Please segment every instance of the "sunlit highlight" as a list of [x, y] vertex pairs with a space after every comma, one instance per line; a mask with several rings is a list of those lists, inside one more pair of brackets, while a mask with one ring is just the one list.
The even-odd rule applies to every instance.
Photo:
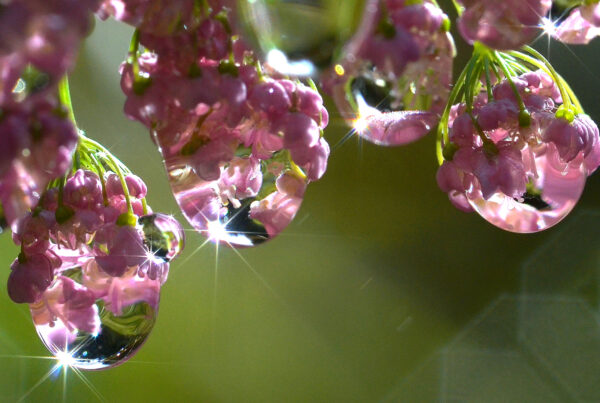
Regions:
[[77, 361], [76, 360], [73, 356], [72, 353], [66, 352], [58, 352], [55, 357], [58, 363], [59, 368], [70, 368], [76, 365]]
[[381, 113], [378, 109], [371, 106], [366, 102], [364, 98], [361, 94], [357, 94], [356, 99], [358, 111], [357, 116], [352, 122], [352, 126], [358, 134], [363, 134], [367, 131], [369, 126], [368, 119], [370, 117]]
[[285, 75], [300, 76], [312, 76], [315, 72], [314, 65], [308, 61], [289, 61], [286, 55], [281, 51], [277, 49], [271, 49], [266, 56], [266, 62], [276, 70]]
[[216, 242], [227, 239], [228, 233], [226, 229], [226, 225], [217, 220], [218, 221], [209, 221], [207, 224], [207, 229], [208, 235], [210, 239]]
[[550, 37], [555, 37], [557, 33], [557, 23], [554, 22], [551, 18], [543, 17], [541, 20], [539, 27], [541, 28], [544, 34], [549, 36]]

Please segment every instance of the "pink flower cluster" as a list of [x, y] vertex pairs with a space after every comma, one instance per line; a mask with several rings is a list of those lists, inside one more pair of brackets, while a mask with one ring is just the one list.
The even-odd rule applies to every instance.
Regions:
[[[302, 182], [302, 190], [308, 182], [320, 179], [325, 171], [330, 150], [321, 133], [328, 123], [328, 114], [319, 93], [301, 83], [278, 77], [271, 77], [263, 73], [253, 55], [231, 31], [230, 11], [217, 2], [209, 1], [189, 16], [192, 20], [168, 32], [154, 27], [153, 15], [141, 11], [160, 1], [147, 1], [142, 8], [126, 7], [127, 13], [114, 13], [115, 17], [134, 24], [140, 29], [139, 40], [147, 51], [134, 55], [122, 68], [122, 88], [127, 96], [125, 112], [129, 117], [142, 123], [150, 130], [165, 160], [175, 195], [187, 218], [199, 231], [207, 231], [212, 222], [225, 225], [235, 216], [254, 225], [256, 221], [265, 228], [267, 237], [275, 236], [293, 218], [304, 190], [288, 193], [280, 189], [279, 183], [293, 179]], [[183, 7], [190, 2], [176, 2], [177, 7]]]
[[11, 91], [25, 68], [29, 65], [48, 76], [46, 80], [56, 83], [65, 73], [73, 67], [80, 43], [91, 27], [93, 13], [99, 6], [100, 0], [56, 0], [52, 1], [38, 0], [9, 0], [3, 2], [0, 8], [0, 73], [2, 80], [0, 87], [0, 103], [11, 97]]
[[380, 145], [399, 145], [411, 142], [425, 135], [436, 125], [448, 97], [452, 75], [452, 62], [454, 55], [454, 43], [448, 32], [448, 18], [438, 6], [428, 0], [420, 3], [391, 0], [370, 2], [360, 29], [344, 51], [344, 57], [324, 81], [325, 88], [333, 97], [343, 116], [348, 119], [363, 137]]
[[146, 186], [139, 177], [129, 174], [125, 179], [134, 213], [128, 212], [125, 193], [116, 174], [108, 172], [102, 178], [92, 171], [80, 169], [71, 174], [62, 187], [51, 188], [43, 196], [38, 207], [19, 221], [12, 238], [22, 251], [12, 265], [8, 283], [8, 293], [13, 302], [30, 304], [35, 325], [51, 325], [57, 320], [73, 334], [76, 330], [93, 334], [99, 332], [100, 320], [96, 301], [103, 300], [104, 306], [116, 316], [121, 315], [122, 309], [138, 302], [145, 302], [156, 310], [158, 303], [160, 287], [167, 279], [170, 259], [183, 247], [183, 233], [178, 223], [171, 217], [160, 214], [149, 214], [142, 201], [146, 195]]
[[591, 40], [600, 35], [600, 3], [596, 2], [597, 3], [585, 4], [575, 8], [566, 19], [561, 22], [556, 28], [553, 33], [554, 38], [562, 42], [569, 44], [588, 44]]
[[55, 99], [35, 98], [26, 102], [14, 103], [10, 102], [0, 106], [0, 141], [2, 145], [0, 149], [0, 200], [7, 223], [13, 227], [18, 219], [37, 203], [46, 186], [51, 180], [64, 174], [71, 167], [71, 156], [77, 144], [78, 136], [72, 124]]
[[464, 39], [471, 43], [478, 41], [489, 47], [500, 50], [517, 49], [531, 41], [535, 35], [541, 33], [540, 26], [543, 18], [550, 10], [552, 6], [552, 0], [507, 0], [503, 1], [489, 0], [457, 0], [465, 7], [464, 11], [458, 20], [458, 28]]
[[99, 0], [62, 0], [52, 1], [30, 0], [10, 0], [0, 5], [0, 142], [2, 146], [0, 152], [0, 200], [7, 223], [12, 226], [28, 209], [33, 208], [50, 180], [63, 175], [71, 165], [71, 156], [77, 143], [77, 133], [57, 99], [57, 83], [73, 65], [80, 42], [89, 30], [92, 14], [99, 4]]
[[[531, 118], [525, 120], [514, 91], [506, 78], [493, 86], [491, 100], [484, 91], [477, 96], [470, 112], [464, 103], [453, 105], [449, 120], [449, 136], [450, 144], [446, 144], [445, 160], [438, 170], [437, 179], [440, 188], [447, 193], [455, 206], [462, 210], [468, 211], [489, 208], [488, 202], [512, 204], [504, 212], [512, 210], [517, 211], [513, 202], [528, 205], [538, 211], [551, 213], [563, 209], [571, 209], [581, 193], [586, 176], [592, 173], [600, 163], [600, 142], [597, 125], [586, 114], [579, 114], [570, 122], [556, 113], [562, 101], [558, 88], [552, 79], [542, 71], [524, 73], [512, 80]], [[541, 218], [532, 213], [529, 222], [511, 223], [508, 229], [520, 232], [534, 232]], [[496, 217], [498, 221], [507, 220], [505, 216]]]

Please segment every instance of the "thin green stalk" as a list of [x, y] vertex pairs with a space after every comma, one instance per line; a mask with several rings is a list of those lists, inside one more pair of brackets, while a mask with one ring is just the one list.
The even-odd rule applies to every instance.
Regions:
[[500, 68], [504, 74], [516, 98], [519, 105], [519, 124], [521, 127], [530, 125], [530, 118], [529, 113], [517, 88], [512, 78], [515, 73], [507, 65], [500, 52], [494, 52], [495, 58]]
[[133, 209], [131, 201], [131, 198], [126, 181], [125, 176], [129, 171], [122, 162], [112, 155], [104, 146], [87, 137], [82, 133], [80, 133], [80, 140], [81, 146], [84, 150], [91, 151], [94, 153], [101, 153], [106, 158], [106, 162], [119, 178], [125, 197], [129, 213], [133, 215]]
[[486, 90], [488, 99], [488, 103], [489, 102], [493, 101], [493, 96], [491, 79], [490, 72], [490, 66], [489, 59], [485, 57], [484, 62], [484, 68], [486, 83]]
[[460, 17], [462, 14], [464, 10], [464, 8], [463, 6], [459, 4], [457, 0], [452, 0], [453, 5], [455, 8], [458, 16]]
[[564, 85], [565, 89], [569, 96], [571, 101], [575, 106], [577, 110], [577, 114], [584, 113], [585, 113], [583, 108], [578, 98], [573, 91], [571, 87], [566, 80], [564, 80], [559, 74], [559, 78], [561, 81], [562, 85]]
[[61, 80], [58, 85], [59, 99], [60, 103], [67, 109], [69, 118], [76, 128], [77, 126], [73, 109], [69, 86], [68, 77], [66, 74]]

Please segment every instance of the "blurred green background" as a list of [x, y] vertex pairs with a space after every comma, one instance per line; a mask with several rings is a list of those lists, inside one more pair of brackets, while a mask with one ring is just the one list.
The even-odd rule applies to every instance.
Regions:
[[[96, 393], [70, 371], [65, 388], [59, 375], [36, 385], [55, 362], [25, 357], [49, 355], [37, 337], [26, 306], [13, 304], [0, 286], [0, 401], [69, 401], [150, 402], [193, 401], [206, 402], [495, 401], [598, 401], [600, 373], [599, 268], [600, 176], [591, 177], [577, 209], [559, 226], [535, 235], [516, 235], [494, 228], [475, 214], [459, 213], [437, 187], [433, 136], [406, 147], [381, 148], [352, 139], [331, 155], [328, 172], [322, 180], [309, 186], [303, 206], [291, 226], [276, 239], [254, 249], [235, 251], [210, 245], [198, 250], [204, 239], [189, 230], [185, 254], [172, 264], [170, 279], [163, 288], [159, 319], [149, 340], [133, 360], [112, 370], [84, 374]], [[124, 99], [119, 86], [118, 66], [126, 55], [132, 28], [110, 21], [99, 23], [84, 47], [71, 84], [78, 123], [92, 137], [108, 147], [149, 184], [149, 201], [154, 210], [180, 215], [170, 191], [160, 158], [144, 128], [121, 114]], [[572, 85], [591, 116], [600, 119], [598, 54], [600, 41], [587, 47], [568, 49], [554, 42], [550, 47], [550, 59]], [[4, 282], [17, 251], [8, 235], [0, 237]], [[327, 136], [333, 145], [348, 130], [335, 112]], [[460, 43], [457, 67], [461, 67], [470, 51]], [[545, 39], [538, 42], [538, 49], [547, 50]]]

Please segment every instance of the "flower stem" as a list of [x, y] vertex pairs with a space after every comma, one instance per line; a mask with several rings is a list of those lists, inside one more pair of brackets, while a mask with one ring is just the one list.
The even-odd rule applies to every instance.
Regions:
[[458, 17], [460, 17], [464, 11], [464, 7], [460, 4], [459, 4], [457, 0], [452, 0], [452, 3], [457, 13]]
[[95, 141], [87, 137], [80, 130], [80, 146], [83, 152], [90, 154], [90, 155], [95, 154], [95, 156], [101, 158], [115, 173], [119, 177], [126, 201], [128, 210], [128, 213], [133, 214], [133, 209], [129, 192], [125, 177], [126, 174], [130, 173], [126, 166], [103, 146]]
[[528, 127], [531, 123], [531, 118], [529, 112], [526, 107], [522, 98], [512, 78], [516, 74], [514, 70], [505, 62], [504, 55], [500, 52], [494, 52], [495, 61], [497, 62], [505, 76], [512, 90], [519, 105], [519, 127]]
[[60, 103], [67, 109], [69, 118], [75, 127], [77, 127], [76, 121], [73, 109], [69, 86], [68, 77], [66, 74], [60, 81], [58, 86], [59, 98]]

